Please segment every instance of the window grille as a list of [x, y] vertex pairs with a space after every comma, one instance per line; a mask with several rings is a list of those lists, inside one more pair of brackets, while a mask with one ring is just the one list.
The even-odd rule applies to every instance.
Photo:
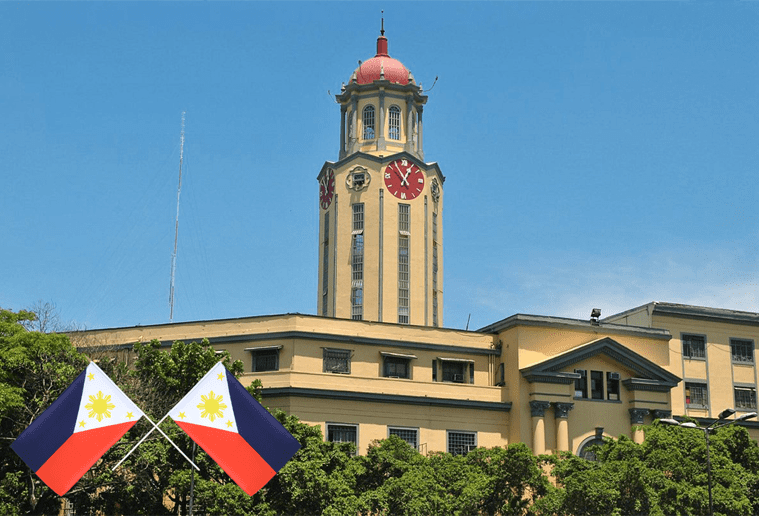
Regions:
[[693, 359], [691, 358], [705, 359], [705, 339], [703, 336], [691, 335], [682, 335], [683, 353], [683, 357], [686, 358]]
[[352, 253], [351, 314], [351, 318], [355, 320], [359, 320], [363, 319], [363, 294], [364, 250], [364, 237], [363, 233], [364, 225], [364, 203], [357, 203], [352, 205], [353, 209], [352, 244]]
[[391, 106], [389, 110], [389, 122], [388, 135], [389, 139], [394, 140], [400, 140], [400, 135], [401, 113], [400, 109], [396, 106]]
[[442, 381], [447, 382], [464, 383], [464, 375], [465, 371], [463, 362], [455, 362], [443, 360], [442, 363]]
[[448, 453], [455, 455], [465, 455], [470, 451], [476, 447], [476, 432], [459, 432], [449, 431], [447, 441]]
[[409, 378], [410, 359], [399, 357], [394, 357], [388, 356], [384, 358], [384, 376], [388, 377]]
[[253, 372], [275, 371], [278, 370], [278, 364], [279, 350], [275, 349], [271, 349], [267, 350], [253, 351]]
[[323, 368], [324, 372], [339, 373], [350, 373], [350, 366], [351, 352], [350, 350], [330, 349], [323, 349]]
[[734, 387], [735, 407], [737, 409], [748, 409], [753, 410], [757, 409], [756, 392], [755, 388], [742, 387]]
[[409, 218], [410, 206], [407, 204], [399, 204], [399, 229], [398, 252], [398, 322], [402, 324], [409, 324], [410, 293], [409, 245]]
[[364, 108], [363, 113], [363, 140], [370, 140], [375, 138], [375, 109], [373, 105], [369, 105]]
[[580, 369], [575, 369], [574, 372], [580, 374], [580, 378], [575, 380], [575, 398], [588, 398], [587, 381], [587, 371]]
[[607, 392], [607, 400], [618, 401], [620, 400], [620, 380], [619, 373], [613, 372], [606, 372]]
[[603, 372], [599, 371], [591, 371], [590, 381], [591, 397], [593, 399], [597, 399], [604, 400], [603, 381]]
[[696, 383], [686, 382], [685, 387], [686, 407], [693, 408], [708, 408], [708, 394], [707, 385], [702, 383]]
[[358, 428], [357, 425], [349, 425], [327, 424], [327, 440], [331, 442], [344, 443], [351, 443], [355, 445], [356, 449], [354, 452], [355, 454], [358, 446], [357, 433]]
[[731, 349], [732, 361], [736, 363], [742, 363], [751, 364], [754, 362], [753, 341], [747, 340], [731, 339]]
[[397, 436], [407, 442], [411, 446], [416, 449], [418, 449], [418, 429], [403, 428], [393, 427], [388, 427], [388, 434]]

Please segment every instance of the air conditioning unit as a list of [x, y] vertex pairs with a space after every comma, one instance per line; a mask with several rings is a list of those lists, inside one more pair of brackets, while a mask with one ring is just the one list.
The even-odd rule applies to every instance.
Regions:
[[615, 372], [611, 372], [610, 374], [609, 372], [609, 379], [612, 380], [619, 380], [620, 378], [620, 374]]
[[456, 374], [452, 375], [452, 381], [455, 382], [462, 382], [463, 384], [464, 379], [462, 374]]

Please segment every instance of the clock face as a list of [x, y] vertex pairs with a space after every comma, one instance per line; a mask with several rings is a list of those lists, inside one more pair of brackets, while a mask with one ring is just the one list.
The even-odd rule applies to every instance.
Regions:
[[406, 159], [399, 159], [390, 163], [386, 168], [384, 174], [384, 181], [388, 191], [401, 200], [409, 200], [414, 199], [423, 192], [425, 182], [424, 175], [417, 165]]
[[321, 208], [326, 210], [330, 205], [334, 196], [335, 188], [335, 177], [333, 169], [327, 169], [320, 181], [319, 191]]

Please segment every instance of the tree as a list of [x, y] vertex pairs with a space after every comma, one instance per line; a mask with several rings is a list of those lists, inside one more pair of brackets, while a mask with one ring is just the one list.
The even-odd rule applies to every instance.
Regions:
[[[600, 513], [614, 515], [661, 515], [666, 514], [695, 515], [708, 514], [708, 477], [706, 469], [706, 447], [703, 433], [685, 428], [656, 424], [645, 427], [646, 437], [642, 444], [636, 444], [624, 435], [617, 440], [609, 439], [596, 450], [597, 461], [587, 461], [568, 453], [555, 456], [552, 460], [553, 474], [561, 488], [552, 491], [536, 504], [536, 510], [542, 514], [590, 515]], [[748, 515], [757, 513], [757, 488], [759, 484], [759, 448], [744, 428], [733, 425], [718, 430], [710, 436], [714, 506], [715, 514]]]
[[27, 311], [13, 312], [0, 309], [0, 438], [4, 444], [0, 448], [0, 514], [44, 514], [57, 513], [60, 507], [60, 500], [57, 495], [44, 485], [38, 478], [10, 448], [10, 444], [66, 389], [87, 364], [85, 356], [75, 350], [65, 335], [41, 333], [29, 330], [25, 327], [35, 321], [35, 314]]

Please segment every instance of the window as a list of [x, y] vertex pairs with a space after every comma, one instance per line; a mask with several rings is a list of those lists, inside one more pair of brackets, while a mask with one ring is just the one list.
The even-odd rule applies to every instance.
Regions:
[[575, 369], [574, 372], [580, 374], [580, 378], [575, 380], [575, 392], [574, 396], [577, 398], [588, 398], [587, 381], [587, 370]]
[[599, 371], [591, 371], [590, 382], [591, 398], [603, 400], [604, 399], [603, 378], [603, 372]]
[[701, 383], [685, 382], [685, 399], [686, 407], [691, 408], [708, 408], [708, 391], [706, 383]]
[[445, 382], [464, 383], [464, 363], [462, 362], [442, 361], [442, 381]]
[[324, 236], [323, 247], [323, 255], [322, 284], [322, 316], [328, 316], [328, 289], [329, 267], [329, 212], [326, 212], [324, 218], [324, 227], [323, 232]]
[[732, 361], [735, 363], [750, 364], [754, 364], [753, 347], [753, 341], [749, 340], [731, 339], [731, 349]]
[[405, 357], [389, 355], [384, 356], [383, 369], [383, 377], [403, 378], [407, 379], [410, 378], [410, 357]]
[[357, 425], [339, 424], [331, 424], [327, 423], [327, 439], [329, 442], [348, 443], [353, 443], [357, 450], [358, 445], [357, 434], [358, 429]]
[[393, 435], [397, 436], [407, 442], [411, 446], [417, 450], [419, 446], [418, 439], [419, 430], [414, 428], [392, 427], [388, 427], [388, 435]]
[[453, 455], [465, 455], [470, 451], [476, 447], [476, 432], [448, 431], [447, 436], [447, 452]]
[[352, 272], [351, 295], [351, 318], [355, 320], [359, 320], [363, 319], [363, 289], [364, 237], [363, 233], [364, 225], [364, 203], [357, 203], [352, 205], [353, 209], [352, 244], [352, 255], [351, 260]]
[[409, 227], [410, 205], [406, 204], [399, 204], [399, 230], [398, 253], [398, 323], [405, 324], [409, 324], [409, 307], [410, 303], [409, 296], [410, 284], [409, 261], [409, 237], [410, 239]]
[[705, 337], [696, 335], [682, 335], [683, 353], [683, 357], [690, 359], [705, 359]]
[[738, 410], [754, 410], [757, 408], [756, 393], [756, 389], [751, 387], [734, 387], [735, 407]]
[[363, 139], [370, 140], [375, 138], [375, 109], [373, 105], [369, 105], [364, 108], [363, 113]]
[[400, 140], [400, 133], [401, 113], [400, 109], [396, 106], [391, 106], [389, 110], [389, 124], [388, 133], [389, 139], [394, 140]]
[[577, 456], [585, 459], [591, 461], [596, 461], [596, 451], [597, 447], [602, 446], [604, 443], [603, 437], [595, 436], [585, 440], [580, 446], [579, 445]]
[[275, 371], [279, 369], [279, 351], [280, 347], [266, 347], [268, 348], [251, 349], [252, 357], [252, 371], [256, 372]]
[[351, 351], [349, 350], [323, 348], [323, 372], [350, 374], [350, 369]]
[[620, 377], [619, 373], [613, 372], [606, 372], [607, 394], [607, 400], [618, 401], [620, 400]]

